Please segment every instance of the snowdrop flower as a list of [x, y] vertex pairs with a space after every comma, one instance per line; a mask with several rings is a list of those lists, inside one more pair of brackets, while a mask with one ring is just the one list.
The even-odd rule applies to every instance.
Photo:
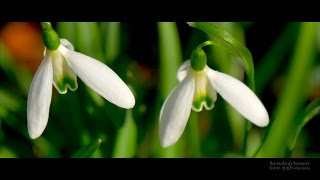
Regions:
[[207, 60], [205, 52], [200, 48], [196, 48], [193, 52], [190, 60], [183, 63], [178, 70], [177, 77], [180, 82], [172, 91], [163, 104], [160, 114], [160, 119], [159, 123], [160, 129], [160, 142], [162, 147], [167, 147], [173, 145], [181, 136], [185, 128], [192, 109], [197, 112], [202, 111], [203, 107], [208, 110], [213, 109], [217, 97], [217, 93], [241, 114], [257, 126], [264, 127], [268, 125], [269, 121], [268, 113], [263, 105], [256, 95], [244, 84], [240, 81], [226, 74], [213, 70], [206, 65]]
[[34, 139], [40, 136], [43, 132], [47, 124], [52, 93], [52, 83], [60, 94], [65, 94], [68, 88], [72, 91], [77, 90], [77, 76], [87, 85], [110, 102], [120, 107], [128, 109], [133, 107], [135, 104], [134, 96], [128, 87], [119, 77], [114, 71], [104, 64], [99, 61], [80, 53], [74, 51], [73, 45], [68, 41], [64, 39], [59, 39], [58, 35], [51, 27], [50, 23], [45, 23], [43, 27], [43, 40], [46, 47], [44, 54], [44, 58], [33, 79], [29, 90], [27, 106], [27, 123], [29, 136]]

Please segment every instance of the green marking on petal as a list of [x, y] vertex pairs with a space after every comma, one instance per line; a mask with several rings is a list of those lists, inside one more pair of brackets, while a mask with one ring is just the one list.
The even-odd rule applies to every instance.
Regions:
[[209, 110], [213, 109], [215, 100], [216, 100], [216, 93], [214, 89], [212, 88], [210, 83], [208, 79], [207, 78], [206, 73], [208, 70], [208, 68], [201, 71], [191, 71], [195, 77], [195, 90], [192, 108], [194, 111], [198, 112], [202, 111], [204, 105], [205, 109]]
[[214, 108], [214, 101], [209, 97], [205, 95], [201, 95], [201, 96], [194, 97], [192, 108], [194, 111], [198, 112], [202, 111], [203, 107], [204, 106], [206, 110], [210, 110]]
[[71, 91], [75, 91], [76, 90], [78, 86], [77, 83], [77, 79], [75, 78], [74, 80], [73, 78], [68, 76], [65, 76], [59, 80], [55, 83], [55, 86], [58, 91], [60, 94], [64, 94], [67, 93], [67, 92], [68, 87]]

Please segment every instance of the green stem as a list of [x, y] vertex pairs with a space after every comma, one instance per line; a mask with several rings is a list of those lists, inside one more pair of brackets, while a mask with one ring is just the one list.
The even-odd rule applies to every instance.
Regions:
[[50, 22], [40, 22], [40, 24], [43, 30], [52, 28], [52, 26]]

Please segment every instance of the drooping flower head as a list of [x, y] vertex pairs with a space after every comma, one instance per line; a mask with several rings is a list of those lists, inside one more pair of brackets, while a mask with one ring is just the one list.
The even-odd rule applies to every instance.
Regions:
[[77, 81], [77, 76], [87, 85], [110, 102], [120, 107], [128, 109], [133, 107], [135, 104], [134, 96], [128, 87], [113, 70], [99, 61], [83, 54], [74, 51], [73, 45], [65, 39], [59, 39], [58, 34], [54, 31], [49, 23], [42, 23], [43, 32], [42, 34], [44, 43], [46, 47], [44, 51], [44, 58], [33, 79], [29, 90], [27, 108], [27, 121], [29, 136], [33, 139], [37, 138], [43, 133], [48, 121], [52, 92], [52, 83], [60, 94], [64, 94], [67, 93], [67, 89], [74, 91], [78, 88]]
[[160, 140], [161, 146], [166, 147], [173, 145], [181, 136], [184, 130], [190, 115], [191, 109], [197, 112], [202, 111], [203, 107], [208, 110], [214, 109], [214, 104], [217, 98], [217, 93], [242, 115], [254, 124], [261, 127], [267, 126], [269, 122], [269, 116], [264, 106], [258, 98], [245, 84], [229, 75], [216, 71], [207, 66], [207, 58], [205, 52], [200, 48], [196, 48], [192, 53], [191, 60], [188, 60], [181, 65], [176, 76], [180, 82], [171, 92], [163, 104], [160, 114], [159, 127], [160, 125]]

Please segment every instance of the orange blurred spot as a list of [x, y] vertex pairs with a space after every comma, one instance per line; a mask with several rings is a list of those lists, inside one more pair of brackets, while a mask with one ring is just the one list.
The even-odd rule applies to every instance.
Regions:
[[12, 23], [7, 23], [4, 27], [0, 32], [0, 37], [6, 47], [11, 55], [15, 60], [19, 64], [35, 72], [40, 64], [43, 58], [44, 45], [42, 41], [41, 32], [38, 26], [33, 23], [25, 22], [10, 22]]

